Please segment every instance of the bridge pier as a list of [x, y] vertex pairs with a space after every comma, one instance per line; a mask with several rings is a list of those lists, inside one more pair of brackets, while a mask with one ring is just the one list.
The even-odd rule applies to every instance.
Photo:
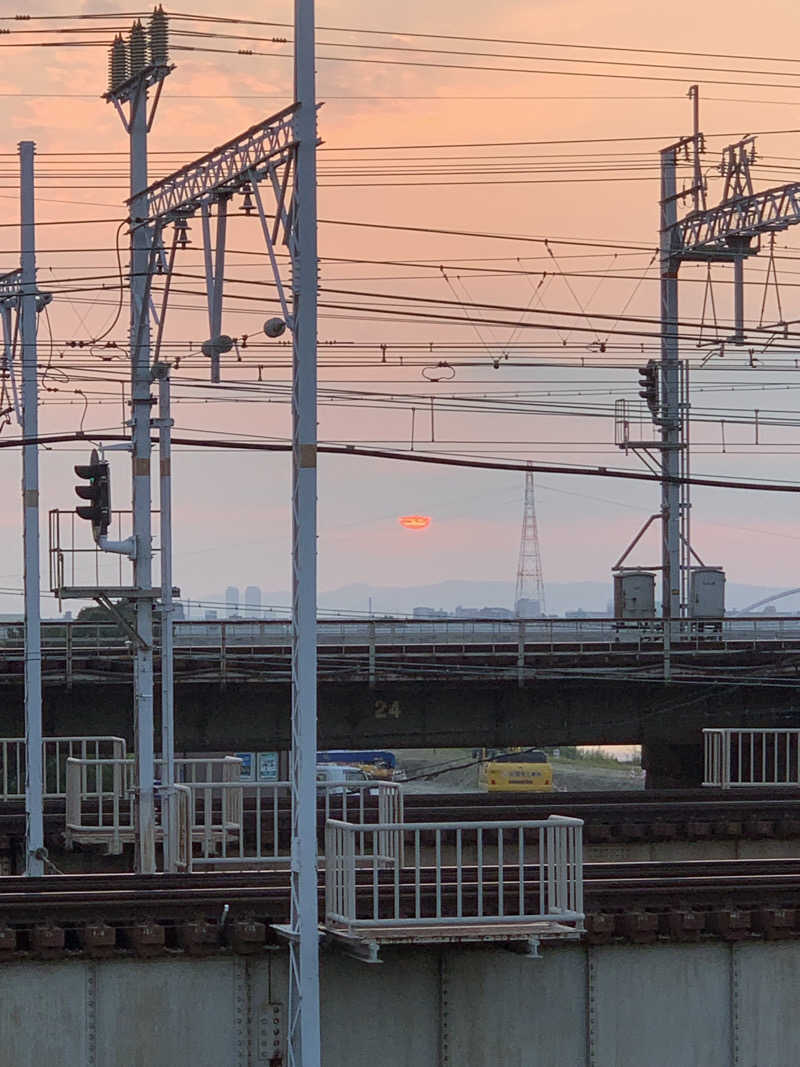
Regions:
[[696, 742], [683, 742], [667, 741], [662, 738], [656, 739], [645, 739], [642, 744], [642, 765], [646, 772], [645, 789], [687, 789], [700, 787], [703, 783], [704, 771], [704, 752], [702, 737]]

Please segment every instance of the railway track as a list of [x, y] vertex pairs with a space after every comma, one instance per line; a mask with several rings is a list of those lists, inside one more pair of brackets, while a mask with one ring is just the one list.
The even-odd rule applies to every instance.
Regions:
[[[554, 813], [583, 819], [584, 823], [583, 839], [587, 845], [601, 844], [620, 845], [653, 841], [679, 841], [800, 840], [800, 788], [776, 790], [732, 790], [724, 795], [706, 790], [557, 793], [524, 796], [498, 793], [406, 793], [404, 797], [404, 818], [406, 822], [450, 822], [483, 819], [498, 821], [541, 818]], [[25, 817], [21, 802], [0, 803], [0, 857], [5, 853], [11, 871], [15, 870], [19, 842], [24, 835]], [[263, 809], [260, 826], [264, 848], [271, 848], [275, 830], [286, 851], [292, 827], [288, 798], [274, 815], [271, 804]], [[55, 856], [63, 844], [64, 820], [64, 800], [46, 801], [45, 832], [48, 845]], [[256, 833], [255, 797], [244, 794], [244, 839], [254, 842]], [[377, 821], [377, 800], [371, 797], [367, 801], [368, 821]], [[324, 833], [325, 812], [321, 804], [318, 813], [318, 835], [321, 843]], [[331, 817], [341, 817], [339, 806], [332, 805]]]
[[[0, 961], [31, 955], [45, 958], [76, 955], [103, 956], [114, 954], [149, 955], [181, 951], [196, 954], [230, 951], [247, 954], [261, 952], [278, 940], [275, 928], [289, 919], [289, 884], [286, 870], [180, 875], [63, 875], [38, 879], [0, 878]], [[697, 862], [585, 864], [584, 872], [586, 938], [590, 943], [772, 939], [800, 938], [800, 859]], [[454, 915], [458, 895], [466, 908], [477, 894], [478, 871], [475, 867], [462, 868], [461, 879], [452, 867], [401, 870], [396, 881], [392, 871], [380, 872], [379, 891], [382, 906], [389, 910], [397, 892], [401, 914], [413, 914], [415, 899], [421, 899], [425, 913], [434, 915], [437, 899], [444, 915]], [[496, 903], [501, 892], [511, 914], [519, 899], [519, 866], [509, 863], [503, 868], [502, 889], [496, 874], [482, 879], [482, 894], [488, 908]], [[367, 905], [373, 896], [370, 870], [358, 871], [357, 899]], [[536, 886], [538, 872], [532, 865], [523, 869], [526, 883]], [[323, 882], [320, 878], [320, 914], [324, 910]]]

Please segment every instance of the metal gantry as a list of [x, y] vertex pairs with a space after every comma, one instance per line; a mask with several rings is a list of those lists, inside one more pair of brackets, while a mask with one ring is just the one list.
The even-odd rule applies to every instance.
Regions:
[[[662, 610], [664, 623], [665, 677], [669, 677], [670, 643], [677, 632], [675, 624], [687, 615], [691, 558], [703, 565], [690, 543], [690, 399], [688, 367], [679, 357], [678, 271], [683, 262], [726, 263], [734, 267], [734, 328], [728, 343], [744, 344], [744, 260], [760, 251], [760, 236], [775, 233], [800, 223], [800, 182], [755, 193], [750, 169], [755, 157], [755, 140], [750, 136], [724, 148], [719, 169], [725, 180], [721, 203], [707, 207], [707, 190], [700, 163], [705, 141], [699, 127], [699, 88], [692, 85], [689, 94], [693, 101], [694, 132], [661, 150], [660, 241], [660, 282], [661, 356], [658, 368], [658, 393], [650, 414], [660, 433], [657, 441], [631, 441], [626, 417], [617, 420], [625, 428], [618, 446], [638, 452], [661, 475], [662, 575]], [[690, 188], [677, 191], [677, 164], [682, 154], [693, 162], [693, 183]], [[679, 219], [678, 204], [688, 196], [692, 201], [692, 210]], [[640, 539], [643, 528], [627, 551]]]

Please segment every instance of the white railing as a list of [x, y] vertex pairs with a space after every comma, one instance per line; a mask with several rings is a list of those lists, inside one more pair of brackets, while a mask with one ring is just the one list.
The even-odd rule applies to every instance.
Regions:
[[[290, 782], [282, 781], [270, 783], [229, 782], [192, 786], [192, 839], [196, 848], [192, 866], [263, 866], [288, 862], [291, 853]], [[401, 788], [396, 782], [368, 782], [318, 786], [324, 823], [333, 818], [369, 826], [377, 823], [394, 825], [403, 821], [403, 800]], [[391, 852], [394, 839], [386, 837], [381, 846], [397, 858], [398, 853]], [[358, 855], [363, 853], [365, 839], [362, 834], [357, 845]]]
[[[241, 776], [242, 759], [234, 756], [222, 757], [174, 757], [175, 783], [190, 785], [209, 785], [222, 782], [238, 782]], [[164, 760], [160, 757], [156, 757], [155, 762], [156, 776], [163, 776]]]
[[[548, 819], [513, 822], [482, 822], [355, 825], [329, 819], [326, 828], [326, 925], [347, 931], [417, 925], [484, 925], [550, 921], [577, 933], [583, 928], [582, 820], [551, 815]], [[406, 866], [386, 856], [385, 841], [403, 838], [405, 855], [414, 859]], [[366, 841], [359, 857], [358, 839]]]
[[705, 768], [703, 785], [725, 789], [732, 787], [800, 787], [800, 729], [782, 728], [745, 729], [723, 728], [707, 728], [703, 730]]
[[[43, 797], [56, 798], [66, 796], [67, 760], [72, 757], [83, 759], [124, 759], [126, 755], [126, 743], [123, 738], [111, 736], [57, 737], [43, 738]], [[26, 743], [24, 738], [0, 738], [0, 800], [24, 799], [25, 794]]]
[[[241, 761], [238, 757], [175, 759], [176, 793], [179, 799], [172, 816], [171, 833], [177, 835], [183, 868], [215, 866], [260, 867], [289, 861], [291, 850], [290, 782], [254, 783], [240, 781]], [[69, 759], [66, 768], [66, 813], [65, 840], [68, 848], [77, 842], [102, 844], [113, 855], [135, 839], [136, 815], [135, 765], [133, 759]], [[396, 783], [375, 781], [319, 786], [323, 826], [328, 819], [348, 820], [366, 827], [378, 823], [391, 827], [403, 821], [402, 788]], [[380, 849], [395, 862], [402, 862], [402, 838], [385, 830], [380, 837]], [[165, 805], [159, 805], [156, 814], [156, 841], [163, 841]], [[360, 856], [367, 846], [367, 838], [360, 834], [357, 851]], [[156, 760], [157, 771], [162, 760]]]
[[[70, 757], [66, 762], [66, 803], [65, 844], [70, 849], [74, 843], [97, 843], [105, 845], [110, 854], [119, 854], [125, 844], [135, 841], [136, 817], [135, 764], [132, 758], [92, 759]], [[210, 790], [222, 787], [237, 788], [242, 761], [236, 757], [216, 758], [180, 758], [175, 760], [176, 783], [173, 788], [178, 799], [172, 814], [171, 832], [178, 843], [178, 866], [191, 870], [192, 842], [199, 840], [203, 848], [213, 851], [223, 837], [240, 834], [242, 822], [241, 808], [236, 809], [236, 793], [223, 796], [221, 813], [216, 822]], [[156, 812], [155, 840], [163, 841], [165, 805], [159, 805]], [[204, 817], [198, 822], [196, 816], [198, 809]], [[156, 759], [156, 769], [160, 769], [162, 761]]]
[[105, 843], [109, 854], [120, 854], [124, 843], [135, 840], [134, 763], [128, 759], [111, 759], [95, 760], [70, 757], [67, 761], [66, 776], [66, 808], [65, 843], [68, 850], [75, 843]]

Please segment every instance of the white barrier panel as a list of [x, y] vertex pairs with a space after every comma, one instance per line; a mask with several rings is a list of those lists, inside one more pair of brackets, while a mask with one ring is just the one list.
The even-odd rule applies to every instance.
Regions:
[[[75, 842], [102, 844], [110, 854], [119, 854], [125, 844], [135, 841], [136, 816], [135, 764], [132, 759], [82, 759], [71, 757], [66, 760], [66, 810], [65, 843], [69, 849]], [[228, 798], [223, 798], [222, 818], [215, 823], [209, 791], [218, 788], [237, 788], [242, 761], [235, 757], [175, 759], [175, 772], [180, 781], [173, 787], [178, 798], [170, 830], [178, 844], [179, 868], [191, 870], [192, 842], [200, 841], [202, 847], [213, 851], [227, 834], [241, 835], [241, 810], [228, 811]], [[165, 805], [158, 805], [156, 812], [155, 840], [163, 842]], [[198, 806], [207, 813], [205, 819], [198, 824], [195, 817]], [[234, 804], [236, 794], [229, 794]]]
[[[124, 759], [126, 755], [126, 743], [124, 738], [109, 736], [58, 737], [43, 738], [43, 797], [56, 798], [66, 796], [67, 759], [72, 758], [99, 760], [104, 759]], [[0, 738], [0, 800], [25, 799], [25, 738]]]
[[[261, 866], [288, 861], [291, 851], [291, 829], [289, 809], [290, 782], [267, 783], [219, 782], [208, 785], [192, 784], [192, 834], [195, 850], [192, 866]], [[325, 822], [332, 818], [369, 826], [378, 823], [393, 825], [403, 821], [403, 792], [397, 783], [373, 781], [319, 786]], [[359, 855], [364, 850], [363, 834], [356, 845]], [[391, 849], [388, 838], [384, 848]]]
[[725, 789], [732, 787], [800, 787], [800, 729], [759, 729], [705, 728], [703, 732], [705, 769], [703, 785]]
[[[257, 867], [288, 862], [291, 852], [290, 783], [252, 783], [240, 781], [241, 761], [238, 757], [175, 759], [176, 792], [178, 799], [170, 833], [177, 835], [182, 869], [216, 866]], [[135, 767], [133, 759], [67, 759], [65, 844], [92, 843], [104, 845], [109, 853], [119, 854], [125, 844], [135, 841], [136, 814]], [[323, 823], [330, 819], [349, 820], [368, 827], [377, 823], [390, 827], [403, 821], [403, 800], [400, 785], [388, 782], [360, 782], [321, 786]], [[402, 838], [384, 829], [380, 837], [380, 847], [392, 862], [402, 862]], [[159, 804], [156, 814], [156, 841], [164, 840], [164, 806]], [[368, 843], [363, 833], [358, 836], [357, 853], [361, 856]], [[156, 759], [157, 773], [162, 762]]]
[[[555, 922], [579, 932], [583, 927], [582, 820], [551, 815], [549, 819], [512, 822], [485, 822], [355, 825], [329, 819], [326, 828], [326, 926], [344, 931], [386, 929], [412, 925], [487, 925], [520, 922]], [[386, 842], [403, 840], [405, 856], [414, 858], [408, 865], [393, 860], [397, 845], [387, 851]], [[366, 842], [359, 854], [359, 838]]]
[[75, 843], [105, 843], [109, 854], [121, 854], [123, 843], [135, 840], [134, 761], [127, 759], [94, 760], [69, 757], [66, 763], [66, 813], [65, 844], [68, 849]]

